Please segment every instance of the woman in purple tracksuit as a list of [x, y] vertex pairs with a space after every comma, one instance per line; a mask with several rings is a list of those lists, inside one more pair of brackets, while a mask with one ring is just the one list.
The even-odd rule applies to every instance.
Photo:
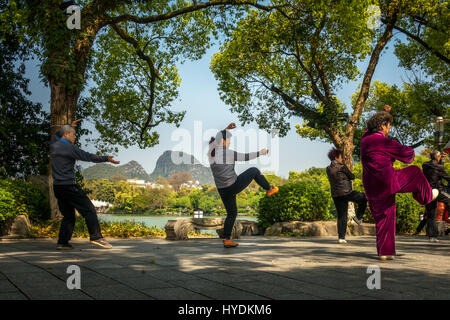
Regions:
[[415, 200], [424, 206], [432, 201], [435, 194], [420, 168], [416, 166], [411, 166], [401, 169], [393, 169], [393, 163], [397, 160], [406, 163], [412, 163], [414, 159], [414, 149], [403, 145], [396, 141], [387, 137], [393, 120], [392, 116], [389, 112], [391, 107], [386, 105], [384, 111], [379, 112], [370, 118], [367, 124], [367, 129], [363, 135], [360, 146], [363, 169], [363, 184], [373, 218], [376, 224], [377, 246], [378, 254], [382, 260], [391, 260], [396, 253], [395, 248], [395, 220], [396, 216], [395, 193], [411, 193]]

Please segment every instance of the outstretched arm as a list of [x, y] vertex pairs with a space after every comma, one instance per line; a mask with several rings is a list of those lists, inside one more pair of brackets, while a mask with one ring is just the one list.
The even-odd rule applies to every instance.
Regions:
[[[120, 161], [118, 161], [114, 160], [112, 156], [100, 156], [86, 152], [82, 150], [76, 146], [74, 146], [74, 155], [75, 159], [83, 161], [87, 161], [96, 163], [105, 162], [110, 162], [114, 164], [120, 164]], [[78, 119], [73, 121], [71, 125], [72, 127], [76, 127], [77, 125], [82, 119]]]
[[234, 160], [237, 161], [248, 161], [256, 158], [260, 156], [260, 155], [264, 155], [268, 153], [270, 151], [267, 149], [263, 149], [257, 152], [245, 153], [241, 153], [234, 151]]
[[87, 152], [82, 150], [77, 146], [73, 146], [73, 157], [77, 160], [91, 162], [97, 163], [106, 162], [110, 162], [114, 164], [120, 164], [120, 161], [118, 161], [114, 160], [113, 156], [101, 156]]

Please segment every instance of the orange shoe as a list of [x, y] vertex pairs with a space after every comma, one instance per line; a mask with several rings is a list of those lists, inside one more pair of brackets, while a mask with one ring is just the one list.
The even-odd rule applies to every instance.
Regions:
[[279, 188], [277, 187], [272, 187], [271, 189], [266, 191], [266, 196], [270, 197], [272, 195], [278, 192], [279, 190]]
[[231, 239], [224, 239], [223, 242], [225, 248], [230, 248], [238, 246], [238, 243], [234, 243]]

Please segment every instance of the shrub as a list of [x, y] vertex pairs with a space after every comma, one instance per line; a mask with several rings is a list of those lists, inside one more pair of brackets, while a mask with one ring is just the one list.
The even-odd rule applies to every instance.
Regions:
[[[102, 222], [101, 220], [100, 225], [102, 231], [102, 235], [106, 237], [122, 238], [137, 237], [163, 237], [166, 235], [164, 229], [158, 228], [154, 226], [152, 227], [147, 226], [143, 223], [138, 223], [130, 221], [116, 222]], [[29, 233], [29, 237], [49, 237], [56, 238], [58, 234], [61, 222], [61, 221], [54, 222], [50, 221], [45, 222], [41, 222], [33, 224]], [[82, 217], [76, 217], [76, 221], [73, 234], [73, 238], [89, 238], [89, 233], [85, 222]]]
[[414, 232], [419, 222], [419, 217], [420, 213], [425, 211], [425, 207], [421, 205], [416, 201], [415, 201], [410, 193], [405, 194], [396, 194], [396, 233], [410, 233]]
[[292, 220], [305, 221], [331, 220], [333, 217], [329, 211], [331, 197], [327, 196], [326, 192], [316, 185], [304, 182], [298, 182], [284, 185], [279, 187], [279, 192], [269, 197], [262, 197], [259, 203], [258, 214], [258, 220], [260, 225], [264, 230], [268, 227], [277, 222], [292, 221]]
[[32, 221], [36, 221], [40, 219], [48, 219], [50, 215], [50, 209], [48, 201], [41, 189], [31, 183], [19, 180], [0, 180], [0, 223], [4, 222], [5, 220], [10, 219], [22, 214], [28, 216]]

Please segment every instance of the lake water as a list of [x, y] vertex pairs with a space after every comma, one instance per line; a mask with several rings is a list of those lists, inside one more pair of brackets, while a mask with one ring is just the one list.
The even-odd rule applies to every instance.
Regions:
[[[174, 220], [180, 218], [192, 218], [192, 216], [158, 215], [150, 216], [128, 215], [101, 214], [98, 214], [99, 220], [105, 222], [113, 222], [117, 221], [119, 222], [128, 221], [144, 223], [148, 227], [156, 226], [156, 227], [164, 229], [165, 226], [168, 220]], [[257, 216], [238, 216], [236, 220], [246, 220], [257, 221]], [[202, 230], [200, 234], [213, 234], [217, 235], [216, 230]], [[225, 218], [225, 216], [215, 216], [212, 218]], [[207, 215], [203, 217], [208, 217]]]

